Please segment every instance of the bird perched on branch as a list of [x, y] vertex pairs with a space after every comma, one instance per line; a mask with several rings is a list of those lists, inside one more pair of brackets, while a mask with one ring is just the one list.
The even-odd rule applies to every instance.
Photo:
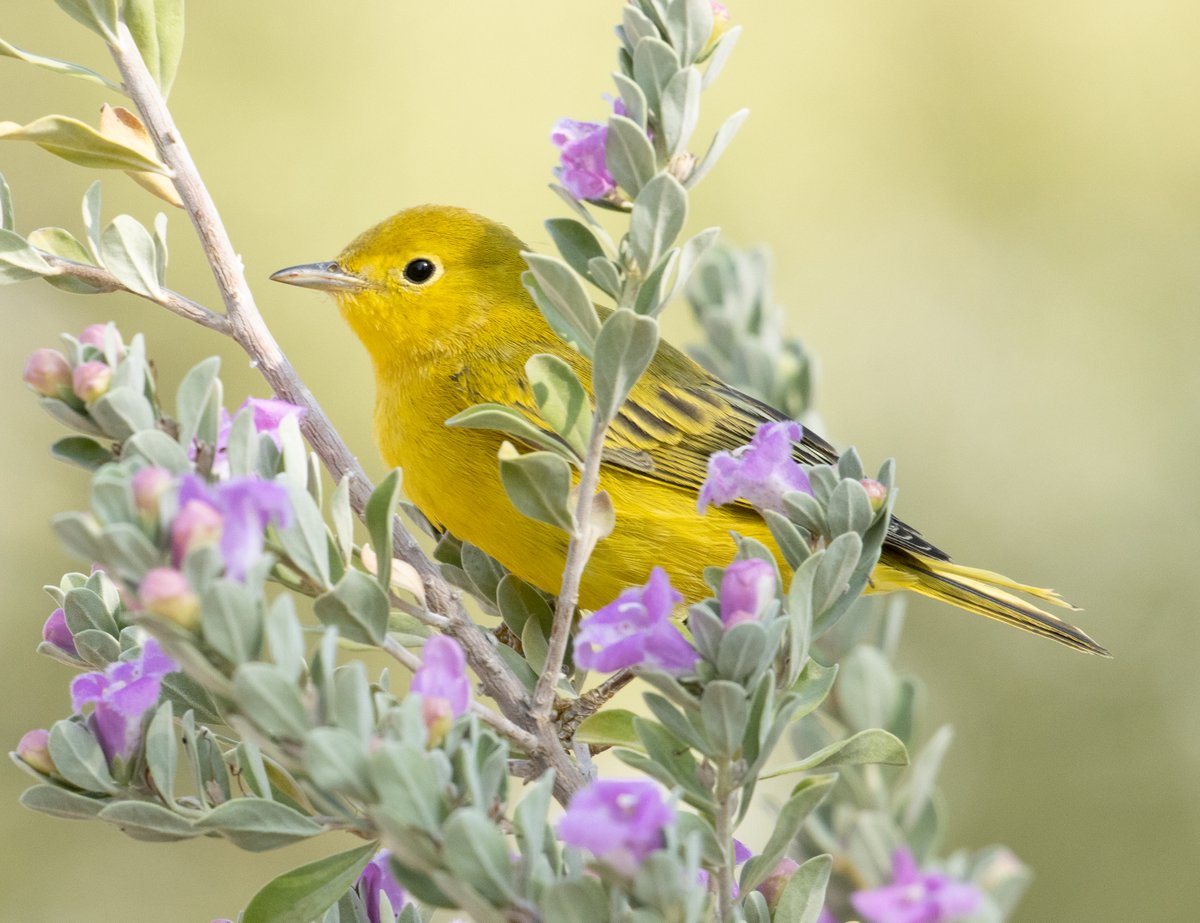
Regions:
[[[498, 403], [537, 415], [524, 364], [533, 353], [550, 353], [567, 362], [587, 388], [591, 382], [590, 361], [557, 337], [521, 283], [524, 246], [506, 227], [456, 207], [425, 206], [402, 211], [362, 234], [333, 261], [290, 267], [271, 276], [278, 281], [328, 292], [371, 356], [376, 380], [375, 434], [386, 464], [403, 468], [407, 495], [430, 520], [491, 555], [516, 575], [547, 592], [558, 591], [568, 539], [564, 531], [522, 515], [509, 501], [501, 481], [496, 455], [505, 436], [495, 431], [446, 427], [445, 420], [479, 403]], [[727, 505], [698, 514], [697, 501], [711, 454], [748, 444], [761, 424], [786, 419], [783, 413], [723, 383], [669, 344], [660, 343], [655, 357], [609, 428], [600, 485], [612, 497], [618, 527], [597, 545], [581, 581], [580, 604], [593, 609], [612, 601], [627, 586], [644, 583], [655, 564], [663, 567], [689, 602], [708, 595], [701, 568], [732, 559], [731, 530], [776, 547], [763, 518], [748, 504]], [[1084, 652], [1108, 653], [1083, 632], [1016, 595], [1019, 591], [1047, 604], [1072, 608], [1053, 591], [1023, 585], [996, 573], [957, 565], [916, 531], [894, 518], [870, 583], [873, 591], [909, 590], [1055, 640]], [[795, 460], [810, 464], [832, 464], [838, 455], [824, 439], [807, 429], [793, 448]]]

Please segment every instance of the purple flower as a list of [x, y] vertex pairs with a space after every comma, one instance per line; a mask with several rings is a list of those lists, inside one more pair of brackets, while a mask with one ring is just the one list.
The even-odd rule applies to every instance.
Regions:
[[707, 477], [698, 496], [698, 509], [702, 514], [708, 505], [723, 505], [740, 498], [763, 510], [783, 511], [782, 497], [785, 493], [798, 490], [812, 494], [808, 476], [792, 456], [792, 445], [801, 439], [804, 430], [798, 423], [787, 421], [761, 425], [749, 445], [730, 452], [717, 452], [710, 457]]
[[77, 651], [72, 633], [66, 621], [63, 608], [56, 608], [46, 620], [43, 626], [42, 633], [43, 640], [73, 657], [77, 655]]
[[[739, 840], [734, 837], [733, 844], [735, 867], [740, 866], [750, 859], [753, 854], [749, 848]], [[711, 876], [706, 869], [700, 869], [697, 874], [697, 882], [703, 888], [707, 888]], [[731, 896], [735, 898], [740, 894], [740, 886], [735, 881], [732, 886]]]
[[[364, 905], [370, 923], [395, 923], [396, 916], [405, 902], [405, 892], [393, 876], [390, 865], [390, 851], [385, 848], [377, 852], [361, 873], [355, 885], [356, 890]], [[385, 921], [381, 917], [381, 894], [386, 894], [394, 915]]]
[[720, 618], [727, 629], [740, 622], [757, 620], [769, 603], [776, 598], [778, 580], [775, 567], [762, 559], [752, 558], [732, 562], [725, 570], [720, 589]]
[[556, 829], [560, 838], [566, 844], [592, 852], [598, 859], [620, 874], [631, 876], [635, 873], [638, 865], [648, 854], [664, 846], [663, 828], [675, 821], [675, 809], [663, 800], [661, 789], [650, 781], [614, 781], [596, 780], [577, 792], [571, 799]]
[[179, 664], [162, 652], [156, 640], [148, 639], [135, 659], [111, 663], [104, 672], [92, 672], [75, 677], [70, 688], [75, 713], [82, 713], [84, 705], [91, 704], [95, 707], [87, 720], [110, 764], [117, 760], [128, 761], [136, 751], [141, 739], [143, 716], [157, 705], [163, 677], [179, 669]]
[[606, 142], [608, 129], [606, 124], [578, 121], [564, 118], [557, 122], [550, 136], [553, 144], [560, 149], [560, 166], [555, 170], [555, 174], [569, 192], [578, 199], [600, 199], [616, 188], [616, 184], [606, 165]]
[[983, 898], [981, 892], [973, 886], [955, 880], [937, 872], [920, 873], [912, 853], [904, 847], [892, 854], [893, 876], [891, 884], [873, 889], [854, 892], [851, 902], [856, 911], [865, 918], [866, 923], [948, 923], [975, 912]]
[[70, 389], [72, 385], [72, 371], [66, 357], [55, 349], [43, 348], [34, 351], [28, 358], [24, 368], [23, 379], [33, 390], [44, 396], [57, 397], [62, 389]]
[[646, 586], [627, 588], [615, 600], [581, 622], [575, 638], [574, 657], [576, 665], [585, 669], [611, 672], [640, 664], [677, 675], [689, 672], [700, 657], [669, 619], [673, 606], [683, 599], [672, 587], [664, 570], [655, 566]]
[[[248, 397], [237, 410], [233, 416], [249, 408], [257, 433], [267, 433], [278, 448], [280, 445], [278, 430], [280, 425], [285, 418], [295, 415], [298, 423], [303, 421], [307, 411], [302, 407], [283, 400], [250, 398]], [[223, 411], [218, 434], [217, 455], [223, 457], [232, 425], [233, 417]]]
[[172, 529], [174, 553], [177, 565], [182, 559], [181, 555], [193, 548], [196, 532], [180, 529], [179, 522], [187, 513], [190, 518], [184, 522], [188, 529], [200, 530], [202, 519], [206, 517], [210, 528], [213, 520], [204, 505], [219, 514], [220, 524], [219, 546], [228, 578], [243, 581], [251, 565], [262, 555], [265, 528], [271, 523], [283, 527], [291, 522], [291, 508], [287, 490], [283, 485], [251, 477], [235, 479], [209, 487], [199, 477], [189, 474], [182, 479], [178, 500], [181, 511]]
[[443, 737], [450, 721], [466, 712], [471, 700], [471, 687], [466, 672], [466, 659], [462, 647], [453, 639], [439, 634], [427, 639], [422, 651], [423, 662], [413, 675], [409, 690], [421, 696], [422, 716], [432, 736]]

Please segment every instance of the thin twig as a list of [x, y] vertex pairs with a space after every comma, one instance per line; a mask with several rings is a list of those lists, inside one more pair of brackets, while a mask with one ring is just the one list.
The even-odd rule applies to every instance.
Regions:
[[[240, 260], [159, 89], [150, 74], [125, 23], [118, 24], [118, 41], [109, 48], [122, 76], [124, 88], [136, 106], [162, 160], [173, 172], [173, 182], [204, 248], [225, 306], [231, 337], [247, 352], [278, 397], [307, 409], [302, 430], [335, 482], [349, 474], [351, 507], [361, 516], [373, 486], [308, 388], [296, 374], [264, 322], [244, 276]], [[534, 728], [524, 689], [496, 652], [493, 640], [471, 621], [463, 607], [459, 594], [442, 579], [441, 574], [397, 518], [393, 526], [394, 554], [414, 567], [421, 577], [430, 609], [448, 617], [446, 632], [462, 644], [470, 664], [505, 716], [517, 726], [527, 725], [537, 734], [539, 758], [556, 769], [555, 794], [563, 802], [584, 783], [583, 776], [559, 743], [553, 727]]]
[[581, 696], [562, 710], [559, 716], [560, 737], [564, 740], [570, 740], [582, 722], [601, 709], [604, 705], [633, 679], [633, 673], [626, 669], [613, 674], [597, 686]]

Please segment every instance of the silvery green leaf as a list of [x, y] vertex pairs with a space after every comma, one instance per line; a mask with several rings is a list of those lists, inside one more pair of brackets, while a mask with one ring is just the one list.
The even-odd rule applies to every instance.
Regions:
[[370, 751], [368, 759], [372, 782], [380, 798], [380, 803], [387, 805], [389, 813], [404, 820], [404, 827], [415, 827], [431, 834], [437, 834], [442, 820], [443, 782], [426, 756], [423, 745], [384, 740]]
[[761, 778], [772, 778], [794, 773], [845, 766], [854, 766], [867, 764], [908, 765], [908, 755], [903, 743], [893, 735], [879, 728], [870, 728], [858, 732], [849, 738], [829, 745], [803, 759], [775, 767], [762, 774]]
[[527, 660], [526, 660], [512, 648], [504, 644], [499, 644], [496, 649], [497, 653], [517, 679], [528, 691], [532, 692], [536, 685], [537, 675]]
[[101, 133], [83, 122], [60, 115], [48, 115], [22, 126], [13, 122], [0, 122], [0, 140], [33, 142], [47, 151], [68, 161], [84, 167], [164, 174], [169, 170], [156, 159]]
[[781, 896], [773, 919], [774, 923], [818, 923], [825, 902], [825, 893], [832, 867], [832, 857], [826, 854], [813, 857], [802, 864], [789, 880]]
[[555, 317], [563, 321], [571, 332], [570, 339], [580, 344], [581, 350], [588, 354], [599, 330], [600, 322], [595, 309], [578, 275], [565, 263], [553, 257], [523, 250], [522, 255], [529, 267], [529, 271], [537, 284], [534, 288], [526, 287], [537, 300], [540, 308], [547, 300], [552, 307], [551, 313], [543, 312], [551, 326], [555, 326]]
[[688, 189], [693, 188], [714, 166], [739, 130], [749, 113], [749, 109], [741, 109], [730, 116], [717, 132], [708, 149], [686, 180], [685, 185]]
[[101, 206], [101, 184], [99, 179], [91, 184], [82, 199], [82, 214], [83, 222], [87, 235], [87, 243], [93, 262], [100, 264]]
[[259, 798], [248, 797], [234, 799], [218, 806], [194, 824], [197, 829], [217, 831], [239, 847], [248, 851], [265, 851], [288, 845], [321, 833], [324, 828], [303, 814], [281, 803]]
[[368, 739], [375, 727], [375, 717], [370, 688], [367, 678], [365, 665], [358, 659], [338, 668], [334, 671], [335, 707], [332, 718], [336, 725], [351, 732], [357, 740], [364, 741]]
[[673, 300], [678, 293], [685, 288], [694, 271], [716, 242], [720, 233], [720, 229], [716, 227], [710, 227], [701, 231], [687, 241], [681, 248], [677, 274], [671, 290], [664, 300], [668, 301]]
[[343, 561], [349, 562], [352, 556], [354, 535], [353, 518], [349, 495], [349, 475], [345, 474], [341, 479], [333, 491], [330, 501], [330, 515], [333, 523], [337, 549]]
[[831, 534], [836, 535], [852, 532], [862, 534], [871, 523], [874, 515], [865, 490], [857, 479], [843, 478], [835, 488], [830, 497], [826, 510]]
[[168, 96], [176, 73], [183, 43], [184, 27], [184, 0], [125, 0], [123, 16], [149, 72], [161, 89], [164, 98]]
[[201, 595], [201, 632], [204, 639], [217, 653], [235, 666], [258, 657], [262, 644], [263, 620], [258, 595], [242, 583], [218, 578]]
[[667, 9], [666, 23], [672, 46], [678, 51], [681, 62], [685, 65], [693, 63], [700, 55], [707, 44], [714, 27], [714, 15], [710, 0], [671, 0]]
[[865, 471], [860, 457], [856, 449], [852, 445], [840, 454], [835, 467], [840, 478], [858, 481], [865, 477]]
[[656, 317], [668, 303], [667, 294], [667, 284], [679, 259], [679, 248], [672, 248], [662, 257], [654, 268], [644, 279], [639, 287], [633, 309], [636, 314]]
[[109, 633], [93, 628], [88, 628], [74, 634], [74, 642], [79, 658], [95, 669], [102, 670], [119, 658], [121, 652], [119, 642]]
[[[315, 583], [324, 590], [331, 586], [329, 563], [328, 534], [323, 517], [315, 501], [305, 488], [289, 482], [288, 489], [294, 516], [288, 526], [277, 529], [278, 540], [290, 559]], [[390, 547], [384, 550], [390, 565]]]
[[270, 781], [260, 747], [251, 739], [243, 739], [232, 752], [231, 767], [244, 784], [244, 788], [254, 796], [270, 801], [273, 797]]
[[186, 453], [175, 440], [159, 429], [143, 429], [126, 441], [122, 448], [122, 459], [141, 458], [149, 465], [162, 468], [173, 474], [182, 474], [190, 469], [190, 463]]
[[612, 261], [602, 257], [594, 257], [588, 261], [588, 276], [599, 288], [615, 299], [619, 298], [622, 285], [621, 273], [617, 264]]
[[642, 745], [634, 729], [633, 722], [636, 715], [627, 709], [606, 707], [583, 720], [579, 725], [572, 739], [577, 742], [601, 746], [620, 746], [641, 749]]
[[487, 818], [478, 806], [460, 807], [449, 816], [442, 829], [445, 861], [455, 876], [470, 883], [486, 899], [498, 906], [503, 906], [516, 897], [511, 880], [512, 866], [506, 841], [494, 822]]
[[148, 842], [172, 842], [202, 836], [202, 831], [195, 829], [189, 821], [161, 805], [146, 801], [120, 801], [109, 804], [97, 815], [100, 819], [118, 826], [127, 835], [135, 839]]
[[475, 405], [448, 419], [444, 424], [453, 427], [494, 430], [514, 437], [526, 444], [573, 458], [568, 449], [557, 436], [540, 428], [516, 409], [500, 404], [485, 403]]
[[[377, 581], [385, 594], [390, 586], [393, 551], [393, 534], [395, 511], [399, 496], [402, 478], [401, 470], [397, 468], [391, 471], [373, 491], [366, 504], [364, 515], [371, 544], [377, 559]], [[368, 643], [377, 643], [381, 635]]]
[[660, 38], [659, 27], [634, 4], [627, 4], [623, 7], [621, 24], [628, 49], [631, 53], [642, 38]]
[[103, 37], [110, 45], [116, 45], [118, 40], [116, 34], [120, 11], [120, 0], [55, 0], [56, 4], [72, 18]]
[[272, 664], [251, 662], [240, 664], [234, 675], [234, 699], [238, 709], [266, 733], [274, 738], [301, 740], [308, 729], [308, 717], [296, 687], [280, 669]]
[[765, 897], [759, 891], [752, 891], [748, 893], [742, 892], [745, 896], [742, 900], [742, 910], [745, 916], [745, 923], [772, 923], [770, 911]]
[[98, 559], [123, 578], [139, 582], [146, 571], [160, 564], [160, 552], [146, 537], [139, 528], [129, 523], [114, 523], [104, 527], [101, 533], [99, 542], [101, 555]]
[[[622, 73], [614, 73], [613, 77], [618, 89], [626, 111], [625, 115], [645, 132], [648, 122], [648, 105], [645, 95], [637, 83]], [[626, 10], [633, 9], [627, 5]]]
[[[178, 441], [186, 450], [192, 443], [193, 439], [199, 438], [211, 445], [213, 440], [204, 438], [202, 431], [209, 428], [201, 425], [206, 416], [211, 415], [213, 403], [219, 405], [221, 398], [221, 383], [217, 377], [220, 366], [220, 357], [212, 356], [200, 361], [184, 375], [177, 390], [175, 404], [179, 427]], [[215, 418], [212, 427], [215, 439]]]
[[506, 443], [500, 449], [500, 472], [505, 491], [514, 506], [525, 516], [557, 527], [570, 534], [575, 530], [574, 514], [569, 508], [569, 495], [571, 488], [570, 466], [561, 456], [542, 451], [519, 455], [510, 444]]
[[661, 112], [660, 119], [668, 156], [672, 157], [686, 150], [699, 119], [700, 111], [701, 77], [695, 67], [688, 67], [675, 74], [663, 90], [660, 102]]
[[815, 623], [824, 625], [829, 613], [842, 595], [848, 590], [850, 577], [858, 563], [862, 548], [862, 540], [857, 533], [850, 532], [839, 535], [830, 542], [817, 566], [813, 586], [813, 607]]
[[196, 681], [182, 672], [174, 672], [166, 676], [162, 682], [162, 696], [176, 704], [179, 710], [186, 711], [191, 710], [200, 721], [211, 724], [223, 723], [223, 719], [210, 693]]
[[714, 756], [733, 757], [741, 749], [749, 715], [749, 705], [745, 689], [737, 683], [724, 680], [715, 680], [706, 684], [701, 699], [701, 714], [708, 738], [716, 750]]
[[599, 879], [593, 877], [552, 880], [543, 890], [539, 901], [544, 919], [562, 923], [609, 923], [612, 919], [609, 910], [611, 901]]
[[783, 499], [784, 506], [791, 522], [806, 530], [810, 535], [819, 537], [829, 533], [829, 528], [824, 509], [814, 496], [802, 491], [791, 491], [784, 494]]
[[605, 149], [605, 161], [609, 171], [617, 183], [630, 198], [635, 198], [644, 186], [656, 173], [657, 165], [654, 147], [644, 130], [635, 122], [624, 116], [614, 115], [609, 118]]
[[68, 819], [93, 819], [110, 801], [90, 798], [52, 784], [39, 784], [25, 790], [19, 799], [21, 805], [35, 811], [57, 817]]
[[793, 523], [785, 516], [773, 510], [762, 510], [761, 513], [777, 545], [791, 568], [796, 569], [810, 556], [811, 550], [805, 538]]
[[311, 731], [305, 741], [304, 756], [305, 769], [315, 785], [322, 789], [347, 794], [358, 800], [369, 801], [374, 796], [369, 787], [367, 762], [363, 742], [345, 728], [321, 727]]
[[500, 580], [508, 573], [496, 560], [475, 546], [465, 542], [462, 549], [463, 568], [478, 590], [481, 598], [494, 601]]
[[308, 453], [299, 427], [298, 416], [290, 413], [281, 420], [277, 430], [279, 439], [282, 465], [281, 479], [302, 491], [307, 492], [308, 472]]
[[496, 593], [497, 606], [506, 624], [516, 635], [520, 636], [526, 622], [531, 618], [537, 621], [547, 634], [550, 630], [553, 618], [552, 610], [542, 594], [529, 584], [512, 574], [506, 574], [499, 582]]
[[[36, 229], [27, 236], [28, 243], [39, 250], [48, 252], [65, 259], [84, 264], [92, 264], [91, 253], [65, 229], [52, 227]], [[60, 273], [45, 276], [45, 281], [56, 288], [76, 294], [96, 294], [107, 290], [88, 283], [67, 273]]]
[[101, 555], [98, 525], [90, 514], [69, 512], [55, 515], [51, 521], [52, 528], [59, 541], [73, 554], [85, 561], [92, 562], [100, 560]]
[[550, 183], [549, 187], [583, 222], [594, 229], [597, 234], [603, 234], [607, 236], [603, 228], [597, 220], [580, 201], [575, 198], [568, 190], [556, 183]]
[[72, 635], [89, 629], [96, 629], [115, 638], [119, 631], [116, 621], [98, 594], [87, 588], [74, 588], [66, 593], [63, 602], [64, 614]]
[[524, 861], [522, 872], [527, 888], [536, 859], [542, 856], [547, 841], [553, 842], [553, 835], [548, 828], [548, 813], [553, 795], [554, 770], [550, 767], [527, 789], [512, 815], [513, 832]]
[[698, 777], [699, 766], [688, 748], [680, 748], [678, 740], [659, 725], [638, 716], [634, 721], [634, 727], [645, 748], [648, 762], [638, 759], [642, 755], [625, 751], [618, 751], [618, 757], [629, 765], [648, 771], [648, 764], [656, 767], [650, 774], [669, 786], [677, 785], [683, 788], [685, 800], [702, 810], [707, 810], [712, 803], [711, 794]]
[[593, 339], [554, 299], [545, 293], [533, 272], [527, 270], [521, 274], [521, 282], [554, 332], [566, 343], [586, 356], [591, 357]]
[[153, 407], [143, 394], [129, 387], [116, 387], [101, 397], [90, 408], [91, 416], [106, 434], [119, 441], [123, 441], [141, 430], [150, 429], [156, 426], [156, 415]]
[[650, 112], [657, 114], [659, 110], [662, 91], [680, 69], [680, 62], [675, 50], [661, 39], [649, 38], [638, 43], [633, 54], [633, 77], [645, 95]]
[[901, 699], [901, 684], [892, 666], [878, 649], [870, 645], [859, 645], [841, 663], [838, 699], [843, 719], [852, 729], [888, 727], [894, 718]]
[[231, 477], [244, 478], [256, 473], [256, 464], [259, 454], [259, 438], [253, 418], [253, 410], [249, 407], [243, 407], [234, 413], [225, 439], [226, 459]]
[[304, 641], [301, 627], [296, 615], [294, 603], [290, 594], [282, 593], [275, 598], [267, 609], [264, 620], [264, 633], [272, 660], [292, 683], [298, 681], [304, 669]]
[[932, 736], [913, 761], [906, 789], [906, 804], [901, 825], [907, 830], [914, 828], [931, 798], [940, 768], [953, 736], [953, 731], [951, 725], [942, 725]]
[[[11, 231], [15, 232], [15, 216], [10, 189], [4, 176], [0, 173], [0, 230]], [[5, 43], [0, 42], [0, 48], [12, 48]]]
[[543, 672], [548, 651], [548, 644], [547, 635], [538, 621], [531, 619], [525, 622], [520, 636], [524, 658], [535, 674], [539, 675]]
[[[660, 722], [667, 731], [677, 737], [681, 743], [707, 755], [713, 755], [713, 744], [708, 737], [705, 720], [702, 716], [703, 702], [699, 710], [693, 709], [689, 711], [695, 723], [666, 698], [654, 693], [644, 693], [643, 700], [653, 716]], [[607, 714], [610, 709], [606, 709], [598, 714]]]
[[666, 251], [672, 247], [687, 217], [687, 192], [673, 176], [665, 173], [654, 176], [636, 197], [631, 218], [629, 237], [637, 263], [647, 271], [655, 266]]
[[605, 258], [605, 250], [595, 232], [588, 225], [571, 218], [556, 218], [546, 221], [544, 225], [566, 263], [580, 275], [590, 279], [588, 263], [592, 258]]
[[80, 722], [61, 720], [52, 725], [48, 745], [51, 758], [59, 775], [74, 786], [85, 791], [116, 794], [118, 789], [99, 743], [89, 730]]
[[720, 645], [716, 666], [719, 674], [723, 677], [739, 682], [747, 682], [773, 658], [775, 651], [768, 649], [768, 637], [766, 629], [759, 622], [742, 622], [733, 626], [726, 631]]
[[118, 215], [105, 229], [100, 238], [100, 252], [103, 263], [121, 283], [132, 291], [154, 299], [162, 298], [162, 291], [158, 281], [156, 249], [151, 234], [135, 219], [127, 215]]
[[99, 472], [92, 480], [91, 489], [91, 504], [93, 511], [102, 523], [133, 522], [138, 518], [130, 486], [129, 479], [110, 471]]
[[145, 736], [145, 756], [148, 769], [155, 788], [168, 805], [174, 806], [174, 786], [178, 760], [176, 735], [174, 727], [174, 715], [171, 700], [166, 700], [159, 706], [147, 728]]
[[769, 876], [786, 853], [807, 817], [824, 799], [837, 780], [836, 775], [825, 775], [803, 780], [793, 790], [787, 801], [774, 817], [772, 833], [762, 851], [746, 863], [741, 874], [739, 884], [741, 891], [753, 890]]
[[287, 872], [277, 877], [259, 891], [248, 904], [241, 918], [242, 923], [305, 923], [318, 917], [334, 904], [354, 883], [379, 848], [378, 842], [371, 842], [362, 846], [318, 860]]
[[707, 61], [702, 80], [702, 89], [708, 89], [717, 78], [726, 64], [739, 37], [742, 32], [742, 26], [738, 25], [724, 33], [704, 60]]
[[0, 282], [5, 281], [16, 282], [51, 274], [54, 270], [20, 235], [10, 230], [0, 229]]
[[721, 641], [724, 636], [724, 626], [716, 613], [705, 603], [690, 606], [687, 625], [692, 635], [694, 645], [704, 658], [712, 662], [716, 661]]
[[314, 612], [324, 625], [336, 628], [340, 636], [346, 640], [362, 644], [378, 645], [382, 642], [386, 631], [389, 608], [388, 596], [378, 582], [369, 575], [361, 571], [348, 569], [340, 582], [314, 602]]
[[525, 371], [540, 415], [567, 443], [581, 459], [586, 455], [592, 429], [592, 413], [588, 396], [571, 367], [559, 357], [544, 353], [532, 355], [525, 363]]
[[86, 434], [103, 437], [105, 433], [84, 413], [78, 412], [62, 401], [55, 398], [41, 397], [38, 404], [51, 416], [60, 423], [70, 428]]
[[597, 425], [606, 424], [614, 417], [637, 381], [653, 359], [658, 346], [658, 325], [654, 320], [626, 310], [618, 310], [608, 317], [597, 338], [593, 368], [593, 387]]

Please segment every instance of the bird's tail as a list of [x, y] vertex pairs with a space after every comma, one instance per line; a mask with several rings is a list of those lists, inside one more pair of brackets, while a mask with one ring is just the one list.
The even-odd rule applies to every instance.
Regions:
[[1112, 655], [1081, 630], [1017, 596], [1011, 590], [1026, 594], [1048, 604], [1079, 611], [1052, 590], [1023, 585], [995, 572], [963, 566], [908, 552], [894, 558], [885, 552], [881, 565], [885, 582], [894, 576], [894, 585], [1048, 638], [1078, 650], [1107, 657]]

